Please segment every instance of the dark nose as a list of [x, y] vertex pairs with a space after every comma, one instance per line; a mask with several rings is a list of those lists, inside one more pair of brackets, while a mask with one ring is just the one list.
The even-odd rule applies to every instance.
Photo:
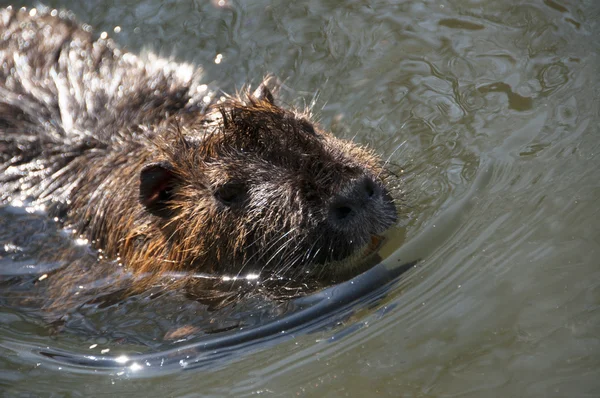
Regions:
[[371, 177], [363, 177], [352, 181], [338, 194], [334, 198], [330, 205], [329, 212], [330, 222], [335, 226], [339, 228], [346, 228], [356, 224], [362, 221], [367, 221], [366, 217], [372, 212], [373, 208], [379, 206], [382, 198], [382, 188]]

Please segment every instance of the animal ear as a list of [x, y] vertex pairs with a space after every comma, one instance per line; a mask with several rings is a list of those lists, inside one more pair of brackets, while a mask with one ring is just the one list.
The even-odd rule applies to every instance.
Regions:
[[173, 166], [167, 162], [149, 163], [143, 167], [140, 173], [139, 201], [149, 213], [164, 218], [169, 217], [172, 212], [169, 207], [169, 203], [173, 196], [174, 190], [179, 182], [178, 178], [173, 171]]
[[272, 105], [276, 105], [274, 103], [274, 98], [271, 92], [264, 82], [260, 84], [260, 85], [252, 94], [252, 98], [256, 100], [262, 101], [266, 101]]

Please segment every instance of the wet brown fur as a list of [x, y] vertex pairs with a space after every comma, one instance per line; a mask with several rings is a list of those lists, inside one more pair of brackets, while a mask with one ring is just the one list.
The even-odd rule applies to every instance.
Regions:
[[[252, 271], [297, 277], [309, 274], [319, 276], [336, 274], [333, 264], [352, 256], [395, 221], [396, 213], [392, 198], [383, 187], [387, 175], [380, 159], [367, 149], [338, 138], [312, 124], [308, 114], [278, 107], [264, 84], [255, 94], [248, 93], [207, 104], [203, 99], [207, 92], [201, 88], [199, 69], [155, 58], [148, 61], [119, 49], [109, 38], [94, 39], [87, 26], [81, 26], [67, 13], [47, 10], [21, 11], [9, 9], [0, 11], [0, 196], [6, 201], [22, 198], [43, 205], [110, 258], [119, 258], [134, 274], [156, 276], [167, 272], [188, 271], [235, 275]], [[328, 209], [333, 199], [360, 178], [370, 178], [384, 196], [361, 222], [342, 232], [328, 224]], [[164, 178], [168, 186], [157, 194], [168, 195], [164, 202], [153, 195], [140, 197], [140, 184]]]

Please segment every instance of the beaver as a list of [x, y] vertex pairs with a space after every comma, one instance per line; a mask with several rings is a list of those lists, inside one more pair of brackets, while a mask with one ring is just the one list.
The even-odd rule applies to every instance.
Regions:
[[307, 275], [335, 279], [352, 268], [377, 237], [397, 221], [397, 205], [385, 182], [394, 176], [386, 170], [384, 162], [371, 149], [337, 138], [312, 121], [310, 111], [281, 108], [265, 80], [255, 91], [243, 90], [238, 94], [217, 99], [202, 82], [202, 69], [149, 54], [144, 58], [121, 49], [105, 33], [95, 36], [88, 25], [80, 25], [69, 12], [46, 9], [14, 9], [9, 7], [0, 11], [0, 197], [4, 201], [27, 200], [44, 208], [109, 258], [117, 258], [135, 274], [159, 276], [171, 272], [197, 272], [220, 275], [260, 274], [302, 278]]

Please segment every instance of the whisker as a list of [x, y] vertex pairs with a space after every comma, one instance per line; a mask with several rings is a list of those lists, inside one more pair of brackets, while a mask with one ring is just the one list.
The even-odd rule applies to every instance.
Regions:
[[[384, 151], [387, 144], [391, 141], [392, 141], [398, 137], [398, 136], [397, 132], [396, 134], [392, 134], [386, 139], [377, 146], [376, 145], [375, 150], [378, 152], [382, 152]], [[398, 131], [398, 132], [404, 129], [404, 128], [407, 124], [407, 122], [404, 122], [400, 127]], [[381, 131], [382, 135], [385, 135], [385, 132], [380, 128], [379, 130]]]
[[378, 177], [388, 164], [393, 155], [407, 142], [406, 140], [397, 145], [396, 147], [388, 157], [382, 166], [382, 170], [378, 173], [377, 177]]
[[[285, 264], [279, 269], [277, 273], [281, 275], [285, 275], [289, 269], [290, 269], [305, 258], [305, 251], [301, 249], [299, 250], [297, 249], [302, 247], [302, 245], [307, 238], [307, 236], [303, 236], [296, 244], [293, 249], [296, 253], [294, 257], [290, 257], [286, 258]], [[306, 251], [310, 253], [311, 248]], [[301, 273], [301, 270], [297, 271]], [[313, 246], [315, 245], [313, 242]]]
[[[240, 276], [244, 268], [257, 256], [256, 261], [258, 262], [267, 255], [270, 249], [276, 246], [280, 241], [284, 239], [290, 234], [291, 234], [297, 230], [296, 227], [283, 234], [278, 238], [274, 241], [269, 244], [263, 251], [258, 251], [256, 252], [244, 261], [240, 269], [237, 274], [238, 278]], [[262, 237], [257, 238], [249, 245], [247, 247], [251, 246], [258, 242]], [[285, 228], [283, 225], [280, 229], [281, 230]]]
[[[290, 243], [294, 241], [295, 237], [291, 236], [288, 240], [284, 242], [278, 250], [273, 254], [269, 260], [265, 262], [261, 269], [261, 273], [266, 269], [269, 264], [275, 257], [281, 253], [285, 253], [285, 252], [290, 244]], [[262, 256], [258, 259], [261, 259], [265, 256]]]

